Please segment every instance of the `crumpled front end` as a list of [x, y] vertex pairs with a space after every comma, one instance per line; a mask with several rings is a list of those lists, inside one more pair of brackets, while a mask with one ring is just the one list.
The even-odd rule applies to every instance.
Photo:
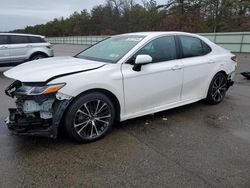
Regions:
[[58, 90], [66, 85], [62, 83], [61, 84], [47, 85], [44, 83], [23, 83], [19, 81], [16, 81], [8, 87], [5, 92], [9, 96], [15, 98], [16, 108], [9, 109], [9, 116], [6, 120], [6, 124], [10, 130], [17, 134], [26, 135], [38, 136], [42, 136], [54, 138], [57, 137], [58, 127], [62, 118], [64, 112], [67, 107], [72, 99], [70, 96], [66, 96], [58, 92]]

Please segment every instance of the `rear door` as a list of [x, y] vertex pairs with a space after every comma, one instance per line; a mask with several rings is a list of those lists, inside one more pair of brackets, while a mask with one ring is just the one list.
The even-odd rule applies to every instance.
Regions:
[[44, 38], [43, 38], [39, 36], [29, 36], [28, 39], [29, 37], [30, 44], [32, 47], [36, 47], [45, 46], [47, 45], [47, 43]]
[[183, 87], [182, 91], [181, 98], [184, 101], [188, 100], [192, 100], [204, 98], [205, 92], [208, 85], [210, 81], [210, 77], [216, 62], [210, 54], [211, 49], [205, 42], [198, 38], [190, 36], [179, 36], [179, 40], [182, 51], [182, 59], [184, 71], [183, 76]]
[[8, 44], [8, 36], [6, 35], [0, 35], [0, 62], [1, 64], [5, 63], [9, 63], [10, 61], [10, 56]]
[[32, 45], [29, 40], [28, 36], [16, 35], [10, 35], [10, 45], [9, 45], [11, 61], [14, 62], [22, 62], [28, 59], [28, 52]]

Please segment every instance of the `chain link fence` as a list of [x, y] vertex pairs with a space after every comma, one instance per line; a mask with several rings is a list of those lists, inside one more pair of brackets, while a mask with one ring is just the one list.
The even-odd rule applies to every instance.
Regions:
[[106, 38], [110, 36], [70, 36], [68, 37], [50, 37], [46, 38], [47, 41], [53, 44], [67, 44], [84, 45], [92, 45], [100, 41], [105, 39]]
[[226, 33], [201, 33], [199, 34], [209, 39], [210, 40], [226, 49], [227, 49], [233, 52], [244, 52], [249, 53], [250, 51], [250, 32], [230, 32]]

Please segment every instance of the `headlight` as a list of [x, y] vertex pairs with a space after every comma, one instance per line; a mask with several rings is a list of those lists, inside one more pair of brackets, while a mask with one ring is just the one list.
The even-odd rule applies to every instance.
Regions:
[[37, 95], [48, 94], [55, 93], [63, 87], [65, 86], [65, 83], [62, 83], [58, 84], [54, 84], [42, 86], [23, 86], [19, 88], [15, 91], [16, 94], [31, 95]]

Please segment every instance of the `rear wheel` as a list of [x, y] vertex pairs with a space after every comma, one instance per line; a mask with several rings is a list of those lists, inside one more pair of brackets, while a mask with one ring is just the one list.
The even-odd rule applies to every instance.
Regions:
[[109, 98], [101, 93], [94, 92], [96, 93], [90, 93], [80, 97], [75, 100], [69, 107], [66, 113], [64, 123], [66, 131], [70, 137], [76, 141], [83, 143], [91, 142], [99, 139], [105, 135], [111, 128], [114, 123], [115, 117], [115, 109], [113, 104]]
[[31, 61], [34, 60], [42, 59], [48, 57], [46, 55], [42, 54], [37, 54], [33, 55], [30, 59]]
[[207, 97], [206, 99], [208, 103], [213, 104], [217, 104], [223, 101], [224, 98], [226, 94], [227, 88], [227, 78], [225, 74], [220, 72], [215, 75], [210, 84], [210, 86], [208, 92]]

